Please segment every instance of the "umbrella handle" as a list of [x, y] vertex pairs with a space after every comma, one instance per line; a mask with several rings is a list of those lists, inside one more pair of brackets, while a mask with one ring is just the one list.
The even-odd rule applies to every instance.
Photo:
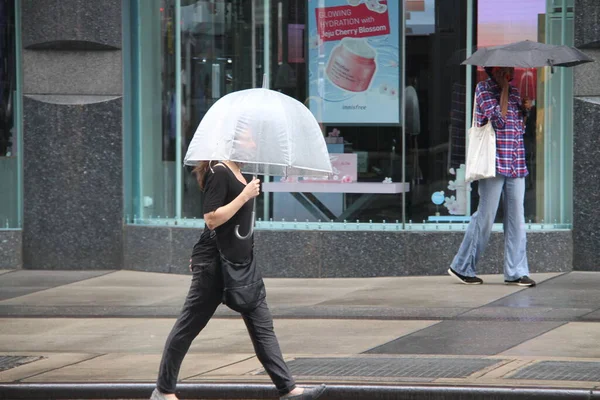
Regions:
[[240, 225], [236, 225], [235, 230], [235, 234], [238, 239], [242, 240], [246, 240], [250, 238], [253, 234], [254, 231], [255, 213], [254, 209], [252, 212], [252, 217], [251, 222], [250, 229], [247, 235], [243, 236], [239, 233]]
[[[238, 239], [242, 240], [246, 240], [250, 238], [253, 235], [255, 222], [256, 197], [254, 197], [253, 202], [253, 207], [252, 211], [250, 228], [248, 233], [244, 236], [243, 236], [239, 233], [240, 225], [236, 225], [235, 230], [235, 234]], [[254, 175], [252, 179], [256, 179], [256, 175]]]

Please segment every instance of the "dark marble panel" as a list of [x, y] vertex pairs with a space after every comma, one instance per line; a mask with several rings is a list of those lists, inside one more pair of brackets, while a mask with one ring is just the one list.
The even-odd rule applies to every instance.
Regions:
[[573, 96], [600, 96], [600, 49], [584, 49], [583, 52], [594, 60], [598, 60], [595, 62], [587, 63], [573, 68]]
[[24, 48], [39, 47], [47, 42], [54, 49], [61, 49], [70, 44], [63, 43], [73, 41], [80, 45], [87, 44], [86, 48], [95, 48], [93, 44], [121, 48], [122, 27], [122, 9], [121, 0], [21, 0], [22, 16], [22, 40]]
[[90, 95], [113, 95], [118, 96], [122, 95], [122, 65], [121, 52], [113, 50], [107, 51], [47, 51], [23, 50], [23, 94], [67, 94]]
[[530, 271], [533, 273], [554, 272], [565, 272], [573, 270], [573, 242], [572, 231], [536, 232], [527, 233], [527, 252]]
[[453, 259], [462, 241], [464, 234], [463, 232], [410, 232], [405, 234], [406, 248], [406, 259], [403, 261], [407, 264], [407, 268], [411, 275], [438, 275], [445, 274]]
[[600, 3], [596, 0], [575, 0], [575, 19], [574, 23], [575, 35], [575, 46], [580, 48], [591, 47], [600, 47]]
[[531, 322], [525, 324], [519, 321], [443, 321], [430, 327], [387, 343], [366, 352], [368, 354], [437, 354], [460, 355], [495, 355], [560, 326], [564, 322]]
[[488, 243], [488, 245], [482, 257], [479, 261], [477, 268], [478, 274], [501, 274], [504, 270], [504, 247], [505, 245], [503, 232], [493, 232]]
[[150, 227], [126, 225], [124, 229], [124, 268], [141, 271], [166, 273], [170, 272], [171, 262], [172, 237], [170, 228], [162, 227]]
[[[457, 232], [425, 232], [421, 233], [415, 232], [408, 232], [406, 235], [407, 247], [407, 257], [406, 262], [412, 264], [413, 275], [436, 275], [445, 274], [447, 270], [450, 266], [463, 240], [465, 231], [459, 231]], [[504, 239], [503, 234], [494, 232], [491, 237], [484, 255], [477, 266], [477, 274], [491, 274], [502, 273], [503, 269], [503, 253]]]
[[24, 203], [23, 268], [48, 269], [120, 269], [122, 264], [122, 117], [122, 102], [120, 98], [96, 103], [78, 104], [57, 104], [37, 100], [24, 96]]
[[[264, 277], [308, 278], [315, 277], [353, 277], [431, 275], [445, 274], [463, 238], [463, 232], [351, 232], [297, 231], [256, 231], [256, 254]], [[149, 271], [180, 273], [188, 273], [188, 262], [191, 251], [200, 233], [198, 229], [173, 227], [140, 227], [128, 226], [126, 230], [132, 229], [153, 232], [150, 240], [138, 237], [138, 233], [126, 236], [125, 267]], [[528, 250], [532, 273], [569, 271], [572, 257], [571, 232], [532, 232], [528, 235], [529, 245]], [[503, 273], [504, 237], [502, 233], [494, 233], [478, 269], [479, 274]]]
[[596, 184], [600, 179], [600, 146], [598, 146], [598, 131], [600, 131], [600, 98], [574, 98], [574, 122], [573, 133], [574, 137], [573, 150], [574, 155], [573, 180], [573, 270], [600, 270], [600, 233], [598, 229], [600, 225], [600, 214], [597, 209], [600, 202], [600, 193]]
[[257, 231], [255, 239], [255, 248], [257, 260], [264, 277], [283, 277], [316, 278], [321, 276], [321, 246], [322, 232], [300, 231]]
[[171, 234], [171, 248], [170, 273], [186, 274], [190, 274], [189, 267], [189, 261], [191, 257], [192, 251], [202, 232], [202, 228], [170, 228]]
[[22, 230], [0, 230], [0, 269], [18, 269], [22, 267]]
[[[407, 251], [406, 262], [412, 275], [434, 275], [445, 274], [459, 248], [464, 236], [464, 232], [422, 232], [406, 232]], [[572, 248], [571, 231], [541, 232], [535, 232], [527, 233], [527, 250], [531, 273], [571, 271], [572, 262]], [[504, 234], [500, 232], [493, 232], [485, 252], [477, 267], [477, 274], [503, 274], [504, 262]]]
[[396, 276], [409, 275], [412, 271], [408, 265], [406, 258], [406, 237], [405, 233], [379, 232], [323, 232], [320, 250], [321, 270], [321, 277], [359, 277]]

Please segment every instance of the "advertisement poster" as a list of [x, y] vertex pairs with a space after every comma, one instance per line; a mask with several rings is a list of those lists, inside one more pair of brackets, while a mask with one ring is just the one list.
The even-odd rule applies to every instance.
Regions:
[[400, 16], [399, 1], [377, 0], [309, 0], [308, 18], [309, 40], [309, 93], [308, 106], [319, 122], [345, 124], [399, 124], [401, 87], [400, 70]]

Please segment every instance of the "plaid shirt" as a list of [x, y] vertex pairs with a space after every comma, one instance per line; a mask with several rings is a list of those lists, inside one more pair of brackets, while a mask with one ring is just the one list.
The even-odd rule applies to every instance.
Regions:
[[476, 101], [476, 108], [475, 115], [478, 126], [484, 126], [490, 119], [496, 134], [497, 147], [496, 158], [496, 169], [498, 174], [508, 177], [515, 178], [525, 177], [528, 173], [526, 162], [523, 135], [525, 131], [524, 118], [526, 114], [522, 107], [522, 102], [518, 89], [510, 85], [507, 116], [502, 117], [500, 103], [501, 89], [496, 82], [489, 78], [477, 85], [475, 93]]

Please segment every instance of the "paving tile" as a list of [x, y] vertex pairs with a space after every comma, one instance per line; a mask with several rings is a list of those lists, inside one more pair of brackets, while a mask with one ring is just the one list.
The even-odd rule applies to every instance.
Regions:
[[521, 291], [514, 295], [499, 300], [489, 305], [493, 307], [545, 307], [558, 308], [585, 309], [597, 310], [600, 303], [600, 292], [597, 287], [600, 287], [600, 274], [587, 272], [572, 272], [544, 282], [534, 288]]
[[[27, 351], [36, 352], [52, 350], [58, 352], [115, 353], [158, 353], [162, 352], [165, 341], [175, 321], [174, 319], [72, 319], [68, 318], [42, 319], [18, 318], [20, 319], [0, 319], [0, 351]], [[387, 342], [399, 336], [408, 334], [431, 325], [435, 321], [369, 321], [368, 324], [360, 320], [333, 320], [326, 323], [322, 320], [275, 320], [275, 330], [284, 353], [296, 353], [319, 354], [359, 353], [373, 347]], [[213, 319], [194, 342], [190, 351], [194, 353], [254, 353], [245, 325], [240, 317], [236, 319]]]
[[[417, 307], [426, 308], [459, 307], [468, 308], [479, 307], [523, 290], [522, 288], [504, 285], [502, 275], [482, 275], [486, 285], [469, 286], [456, 283], [450, 276], [422, 277], [411, 277], [387, 279], [372, 288], [359, 289], [345, 296], [320, 303], [318, 305], [373, 306], [381, 305], [391, 307]], [[539, 274], [542, 281], [553, 277], [558, 274]]]
[[502, 352], [559, 326], [563, 322], [537, 322], [523, 323], [516, 321], [461, 321], [451, 320], [441, 322], [430, 327], [400, 338], [366, 352], [366, 354], [431, 354], [476, 355], [494, 355]]
[[600, 309], [597, 309], [597, 310], [581, 316], [579, 319], [583, 321], [598, 322], [600, 322]]
[[34, 293], [2, 302], [0, 306], [18, 305], [23, 306], [66, 307], [82, 307], [95, 306], [100, 308], [122, 306], [151, 306], [155, 305], [168, 306], [175, 306], [180, 309], [183, 304], [190, 282], [190, 276], [149, 273], [143, 273], [132, 271], [118, 271], [110, 274], [79, 282], [74, 283], [70, 285], [51, 288], [38, 293]]
[[99, 287], [92, 290], [85, 287], [65, 287], [63, 286], [4, 301], [1, 305], [41, 305], [44, 307], [76, 307], [95, 306], [99, 307], [114, 306], [141, 306], [164, 305], [183, 305], [186, 293], [179, 288], [165, 287], [160, 290], [149, 290], [143, 287], [131, 287], [126, 290], [116, 287]]
[[126, 289], [132, 287], [163, 288], [167, 286], [172, 286], [181, 285], [182, 288], [187, 289], [191, 280], [190, 276], [184, 275], [161, 273], [143, 272], [124, 270], [120, 270], [108, 275], [101, 276], [93, 280], [79, 282], [73, 286], [90, 288], [103, 287], [117, 287]]
[[38, 356], [24, 356], [4, 355], [0, 355], [0, 371], [4, 371], [18, 367], [32, 362], [38, 361], [42, 358]]
[[272, 313], [275, 318], [312, 318], [335, 319], [358, 319], [381, 320], [396, 320], [413, 319], [430, 320], [447, 319], [452, 318], [469, 311], [469, 308], [445, 307], [390, 307], [382, 305], [375, 306], [316, 305], [318, 306], [290, 307], [281, 307], [273, 306]]
[[333, 354], [359, 354], [378, 344], [383, 344], [395, 337], [409, 334], [432, 325], [436, 321], [375, 321], [347, 320], [330, 320], [326, 322], [322, 320], [277, 320], [275, 326], [277, 335], [284, 353]]
[[[103, 317], [120, 318], [177, 318], [180, 314], [184, 299], [174, 297], [166, 304], [140, 305], [136, 306], [115, 304], [111, 305], [92, 304], [84, 305], [22, 305], [18, 304], [6, 305], [0, 304], [0, 318], [19, 317], [34, 317], [89, 318]], [[450, 319], [469, 311], [469, 308], [450, 308], [389, 307], [337, 306], [305, 306], [297, 307], [284, 305], [280, 306], [270, 302], [270, 308], [274, 319], [357, 319], [380, 320], [402, 320], [406, 319], [429, 320]], [[222, 305], [215, 312], [214, 318], [239, 318], [239, 314]], [[274, 296], [269, 295], [269, 300]]]
[[120, 318], [177, 318], [181, 311], [183, 303], [183, 297], [179, 300], [171, 300], [172, 305], [167, 305], [133, 306], [116, 304], [111, 306], [107, 305], [90, 304], [86, 305], [23, 305], [19, 304], [5, 305], [0, 304], [0, 318], [8, 318], [12, 317], [25, 318], [37, 318], [41, 317], [50, 318], [58, 317], [63, 318], [95, 318], [99, 317]]
[[[385, 343], [400, 335], [406, 335], [431, 325], [436, 321], [371, 321], [367, 322], [359, 320], [295, 320], [284, 319], [276, 320], [274, 326], [283, 354], [314, 354], [318, 355], [326, 353], [333, 354], [358, 354], [374, 346]], [[200, 352], [215, 351], [248, 353], [246, 352], [254, 352], [243, 323], [237, 326], [235, 320], [220, 320], [211, 320], [208, 326], [217, 324], [220, 326], [219, 330], [226, 336], [209, 338], [202, 336], [193, 343], [192, 350]], [[239, 329], [230, 334], [228, 326]]]
[[[256, 356], [254, 356], [242, 361], [210, 370], [210, 371], [185, 377], [181, 380], [190, 382], [199, 381], [205, 381], [207, 380], [212, 381], [219, 378], [224, 378], [231, 383], [231, 377], [254, 376], [258, 376], [258, 373], [264, 369], [262, 365]], [[286, 362], [294, 359], [294, 354], [287, 353], [283, 355]]]
[[571, 322], [518, 345], [503, 352], [502, 355], [513, 356], [559, 357], [594, 358], [600, 358], [600, 347], [598, 347], [598, 339], [600, 336], [600, 323], [584, 322]]
[[591, 309], [556, 308], [548, 307], [499, 307], [485, 306], [461, 314], [457, 319], [481, 319], [504, 320], [535, 321], [572, 321], [591, 312]]
[[26, 295], [32, 293], [69, 284], [76, 282], [93, 278], [111, 273], [111, 271], [56, 271], [34, 270], [18, 270], [8, 273], [0, 274], [0, 301]]
[[174, 320], [152, 319], [117, 319], [105, 318], [101, 319], [39, 318], [32, 319], [26, 318], [0, 319], [0, 352], [43, 352], [48, 351], [70, 353], [94, 353], [98, 354], [114, 352], [153, 352], [160, 353]]
[[43, 357], [41, 360], [4, 371], [0, 372], [0, 382], [14, 382], [23, 380], [37, 375], [68, 366], [73, 365], [78, 363], [98, 356], [97, 354], [71, 353], [56, 353], [36, 352], [14, 353], [5, 353], [5, 354], [25, 356], [39, 356]]

